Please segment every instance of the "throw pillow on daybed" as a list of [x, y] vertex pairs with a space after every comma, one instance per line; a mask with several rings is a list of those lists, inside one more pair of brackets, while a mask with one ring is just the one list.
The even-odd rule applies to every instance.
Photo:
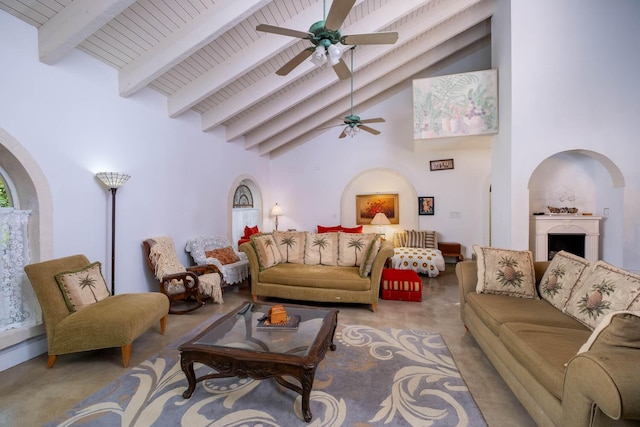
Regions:
[[74, 312], [111, 296], [101, 272], [101, 262], [95, 262], [85, 267], [76, 270], [57, 273], [55, 277], [70, 312]]
[[590, 262], [583, 258], [565, 251], [561, 251], [556, 254], [547, 268], [543, 276], [538, 288], [540, 296], [547, 301], [560, 310], [563, 310], [567, 302], [571, 296], [572, 291], [582, 275], [588, 273], [590, 266]]
[[260, 269], [262, 271], [280, 263], [282, 260], [279, 250], [271, 233], [267, 233], [263, 234], [255, 234], [251, 236], [251, 241], [255, 248], [258, 258]]
[[338, 266], [351, 266], [355, 267], [360, 266], [365, 256], [370, 244], [378, 235], [374, 233], [368, 233], [364, 234], [360, 233], [352, 233], [338, 232]]
[[639, 298], [640, 286], [640, 275], [616, 267], [599, 259], [593, 266], [590, 272], [581, 277], [565, 307], [564, 312], [593, 330], [603, 318], [610, 312], [624, 310], [638, 310], [640, 306]]
[[231, 264], [239, 261], [239, 258], [231, 246], [226, 247], [208, 251], [205, 251], [206, 258], [214, 258], [218, 260], [222, 265]]
[[477, 267], [478, 275], [476, 292], [511, 296], [518, 297], [539, 299], [535, 284], [535, 273], [533, 263], [533, 257], [531, 251], [523, 251], [485, 247], [474, 245], [473, 248], [477, 257]]
[[338, 256], [338, 232], [329, 232], [327, 233], [308, 233], [306, 237], [305, 254], [304, 263], [311, 265], [326, 265], [337, 266]]
[[300, 264], [304, 263], [304, 258], [306, 242], [306, 232], [286, 232], [274, 231], [273, 236], [279, 250], [283, 262]]

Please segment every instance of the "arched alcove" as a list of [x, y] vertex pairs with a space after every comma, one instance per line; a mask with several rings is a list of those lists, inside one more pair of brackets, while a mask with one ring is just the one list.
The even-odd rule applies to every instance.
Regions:
[[[623, 174], [614, 162], [602, 154], [587, 150], [570, 150], [557, 153], [547, 158], [538, 165], [531, 175], [528, 185], [530, 213], [549, 213], [549, 207], [574, 207], [578, 209], [578, 215], [589, 214], [601, 217], [599, 242], [600, 250], [599, 257], [617, 265], [623, 265], [623, 243], [624, 203], [624, 192], [625, 182]], [[533, 251], [534, 239], [530, 238], [530, 246]], [[535, 234], [531, 228], [531, 235]]]
[[[31, 263], [52, 258], [53, 251], [52, 232], [53, 228], [52, 213], [52, 198], [49, 185], [44, 174], [34, 159], [14, 137], [0, 127], [0, 164], [6, 173], [10, 176], [15, 192], [14, 196], [18, 199], [20, 208], [31, 210], [31, 216], [29, 222], [29, 251]], [[0, 370], [27, 359], [46, 351], [46, 341], [40, 340], [32, 346], [15, 345], [38, 336], [43, 336], [44, 332], [43, 323], [33, 327], [22, 329], [12, 329], [0, 337], [0, 349], [5, 349], [14, 346], [15, 350], [10, 349], [2, 353], [0, 360]]]
[[[344, 188], [341, 199], [341, 219], [340, 223], [344, 226], [351, 227], [356, 225], [356, 195], [367, 194], [399, 194], [399, 225], [386, 226], [388, 239], [390, 238], [389, 231], [407, 229], [419, 229], [418, 214], [418, 196], [413, 184], [403, 175], [391, 169], [385, 168], [374, 168], [363, 172], [354, 177]], [[364, 226], [374, 231], [375, 226]]]
[[[230, 188], [228, 198], [228, 207], [229, 211], [228, 220], [228, 228], [230, 235], [228, 237], [234, 246], [243, 234], [245, 225], [251, 226], [258, 225], [259, 229], [263, 230], [262, 218], [263, 206], [261, 191], [254, 178], [248, 175], [241, 175], [235, 179]], [[234, 199], [237, 189], [241, 186], [246, 186], [251, 193], [252, 202], [252, 206], [234, 207]]]

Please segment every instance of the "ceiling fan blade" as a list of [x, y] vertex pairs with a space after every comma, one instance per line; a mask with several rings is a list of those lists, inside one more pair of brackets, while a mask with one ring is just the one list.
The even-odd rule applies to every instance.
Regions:
[[306, 59], [311, 56], [313, 49], [305, 49], [298, 54], [292, 59], [275, 72], [281, 76], [285, 76], [289, 73]]
[[340, 80], [346, 80], [350, 78], [351, 76], [351, 72], [348, 67], [344, 61], [344, 60], [340, 59], [340, 61], [335, 65], [333, 67], [334, 70], [338, 76]]
[[333, 31], [337, 31], [341, 26], [351, 10], [356, 1], [357, 0], [334, 0], [329, 11], [325, 20], [325, 28]]
[[362, 130], [363, 130], [370, 133], [374, 135], [376, 135], [380, 134], [380, 131], [378, 131], [370, 127], [363, 125], [359, 125], [358, 127]]
[[382, 32], [380, 33], [374, 33], [360, 34], [346, 35], [341, 38], [341, 43], [347, 45], [359, 45], [382, 44], [393, 44], [397, 42], [398, 38], [398, 32]]
[[360, 123], [377, 123], [384, 122], [386, 121], [382, 118], [375, 118], [371, 119], [366, 119], [360, 120]]
[[342, 132], [339, 136], [339, 138], [343, 138], [346, 137], [347, 130], [348, 126], [345, 126], [345, 127]]
[[282, 35], [304, 39], [309, 39], [313, 37], [313, 33], [306, 32], [280, 27], [264, 24], [259, 24], [256, 28], [257, 31], [260, 31], [275, 34]]

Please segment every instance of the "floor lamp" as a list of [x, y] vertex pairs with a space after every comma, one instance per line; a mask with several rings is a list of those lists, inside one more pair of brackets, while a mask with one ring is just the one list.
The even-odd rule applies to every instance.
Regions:
[[129, 174], [114, 172], [100, 172], [95, 175], [102, 183], [108, 187], [112, 195], [112, 222], [111, 229], [112, 233], [111, 240], [111, 295], [115, 295], [115, 232], [116, 210], [116, 191], [121, 186], [130, 178]]

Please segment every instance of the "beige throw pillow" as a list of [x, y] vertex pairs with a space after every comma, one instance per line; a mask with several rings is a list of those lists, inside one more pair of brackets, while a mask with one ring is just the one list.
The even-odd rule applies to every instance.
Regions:
[[317, 233], [308, 233], [306, 238], [305, 255], [305, 264], [316, 265], [329, 265], [336, 266], [338, 259], [338, 232]]
[[572, 291], [580, 278], [589, 271], [590, 266], [590, 262], [583, 258], [565, 251], [560, 251], [555, 255], [544, 274], [539, 286], [539, 293], [542, 298], [546, 300], [559, 310], [563, 310], [571, 295]]
[[65, 301], [70, 312], [75, 312], [110, 296], [110, 293], [101, 272], [101, 262], [95, 262], [77, 270], [61, 272], [54, 276], [64, 297]]
[[274, 231], [273, 236], [276, 243], [282, 259], [282, 262], [302, 264], [304, 263], [304, 257], [306, 241], [306, 232], [284, 232]]
[[535, 274], [532, 255], [531, 251], [521, 251], [478, 246], [472, 246], [477, 256], [478, 275], [476, 291], [482, 293], [505, 295], [517, 297], [539, 299], [535, 285]]
[[607, 314], [614, 311], [627, 310], [635, 305], [640, 291], [640, 275], [616, 267], [599, 259], [594, 265], [591, 271], [581, 277], [565, 307], [564, 312], [593, 330]]
[[360, 265], [359, 273], [361, 278], [365, 278], [369, 276], [371, 272], [373, 263], [379, 251], [381, 246], [381, 242], [380, 235], [376, 235], [376, 236], [369, 244], [365, 252], [365, 255], [363, 261]]
[[350, 266], [355, 267], [360, 266], [365, 256], [371, 242], [378, 236], [374, 233], [361, 234], [338, 232], [338, 266]]
[[640, 311], [614, 311], [604, 316], [587, 341], [579, 350], [578, 354], [588, 351], [592, 349], [596, 350], [602, 348], [613, 348], [617, 347], [624, 348], [640, 349]]
[[268, 233], [259, 235], [253, 234], [250, 238], [256, 250], [260, 267], [260, 271], [266, 269], [278, 264], [282, 261], [281, 255], [278, 249], [272, 234]]

